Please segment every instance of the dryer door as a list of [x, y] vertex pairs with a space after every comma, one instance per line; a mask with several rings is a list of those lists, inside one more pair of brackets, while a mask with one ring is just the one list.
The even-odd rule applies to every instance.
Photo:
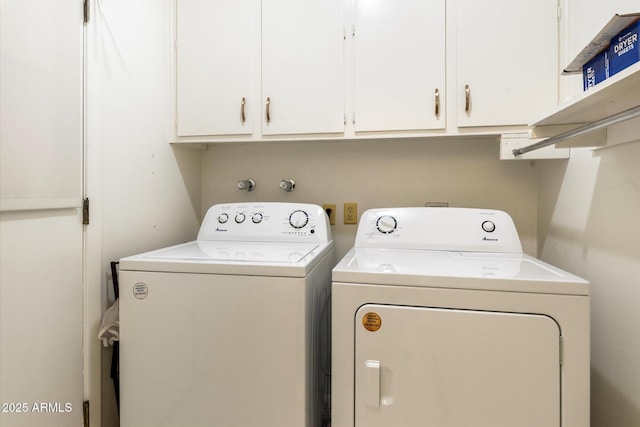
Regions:
[[518, 427], [560, 426], [560, 330], [553, 318], [539, 315], [367, 304], [359, 308], [355, 317], [355, 425], [363, 427], [389, 426], [402, 427], [467, 427], [471, 426]]

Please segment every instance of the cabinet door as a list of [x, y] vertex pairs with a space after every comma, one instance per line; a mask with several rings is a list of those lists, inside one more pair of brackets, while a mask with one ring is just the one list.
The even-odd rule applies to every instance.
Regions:
[[375, 305], [363, 305], [355, 315], [355, 426], [377, 427], [390, 426], [454, 427], [475, 426], [510, 427], [560, 427], [560, 331], [554, 320], [544, 315], [537, 315], [414, 307]]
[[559, 70], [557, 63], [558, 43], [557, 0], [525, 0], [517, 3], [507, 0], [457, 0], [457, 22], [456, 26], [457, 44], [457, 126], [526, 125], [549, 109], [556, 105]]
[[344, 131], [343, 36], [342, 4], [340, 0], [262, 0], [262, 133], [266, 135], [279, 134], [336, 133]]
[[354, 65], [355, 131], [381, 131], [443, 129], [445, 124], [444, 114], [445, 62], [445, 0], [354, 0], [354, 50], [355, 60]]
[[251, 21], [251, 0], [177, 0], [177, 7], [177, 136], [252, 134], [251, 109], [258, 108], [259, 100], [250, 98], [252, 69], [251, 53], [254, 31]]

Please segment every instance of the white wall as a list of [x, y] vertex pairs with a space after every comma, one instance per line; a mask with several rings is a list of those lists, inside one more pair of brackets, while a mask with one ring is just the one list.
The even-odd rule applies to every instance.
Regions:
[[640, 174], [637, 169], [640, 164], [640, 124], [638, 122], [634, 142], [592, 151], [588, 149], [573, 150], [570, 161], [540, 164], [539, 169], [539, 240], [541, 258], [591, 281], [591, 357], [592, 427], [636, 427], [640, 425]]
[[[368, 208], [398, 206], [424, 206], [425, 201], [446, 201], [452, 206], [502, 209], [512, 215], [522, 239], [525, 252], [536, 255], [536, 245], [536, 168], [533, 162], [511, 162], [498, 160], [498, 142], [492, 139], [474, 140], [364, 141], [232, 144], [211, 146], [203, 155], [202, 207], [203, 213], [214, 203], [241, 201], [291, 201], [321, 204], [334, 203], [338, 205], [336, 225], [332, 227], [339, 260], [353, 244], [357, 225], [342, 225], [342, 203], [357, 202], [359, 215]], [[236, 189], [236, 181], [252, 177], [258, 185], [252, 193]], [[288, 194], [277, 187], [282, 178], [294, 178], [297, 188]]]
[[[200, 151], [182, 147], [173, 147], [169, 144], [171, 117], [171, 0], [142, 0], [133, 2], [125, 0], [98, 1], [94, 4], [87, 45], [88, 58], [88, 194], [92, 203], [92, 219], [88, 231], [89, 273], [89, 293], [94, 293], [101, 311], [113, 302], [109, 266], [109, 262], [139, 252], [193, 239], [197, 233], [200, 217]], [[117, 425], [112, 384], [109, 376], [112, 349], [102, 350], [102, 426]], [[94, 402], [95, 409], [100, 402]]]
[[[569, 161], [540, 162], [538, 169], [539, 253], [541, 258], [591, 281], [591, 427], [636, 427], [640, 425], [640, 172], [640, 120], [634, 120], [608, 129], [608, 147], [597, 149], [573, 149]], [[582, 1], [566, 0], [565, 14], [568, 30], [565, 39], [562, 64], [568, 64], [576, 55], [615, 13], [640, 12], [640, 0], [618, 0], [607, 2], [595, 0]], [[582, 91], [579, 77], [562, 77], [562, 92], [566, 98]]]

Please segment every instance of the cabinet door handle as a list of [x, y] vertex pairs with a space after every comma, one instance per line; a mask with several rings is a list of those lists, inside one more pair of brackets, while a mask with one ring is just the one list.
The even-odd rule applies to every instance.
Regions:
[[435, 116], [438, 117], [439, 117], [440, 113], [440, 96], [439, 89], [436, 88], [435, 91]]
[[465, 87], [465, 113], [470, 113], [470, 88], [468, 84], [466, 84]]
[[267, 123], [270, 123], [270, 97], [267, 97], [266, 104], [266, 119]]
[[243, 97], [241, 103], [241, 120], [243, 125], [246, 121], [245, 112], [245, 104], [246, 102], [245, 97]]

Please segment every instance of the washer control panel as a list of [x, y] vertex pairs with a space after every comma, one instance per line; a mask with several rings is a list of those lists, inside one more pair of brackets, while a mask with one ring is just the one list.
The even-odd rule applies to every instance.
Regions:
[[363, 247], [465, 251], [521, 253], [522, 247], [513, 220], [506, 212], [495, 210], [460, 208], [426, 208], [397, 208], [368, 210], [362, 215], [356, 237], [356, 247]]
[[296, 203], [241, 203], [219, 204], [213, 206], [208, 210], [198, 235], [198, 240], [209, 241], [213, 240], [236, 241], [260, 241], [330, 242], [332, 238], [328, 218], [324, 210], [319, 205]]

